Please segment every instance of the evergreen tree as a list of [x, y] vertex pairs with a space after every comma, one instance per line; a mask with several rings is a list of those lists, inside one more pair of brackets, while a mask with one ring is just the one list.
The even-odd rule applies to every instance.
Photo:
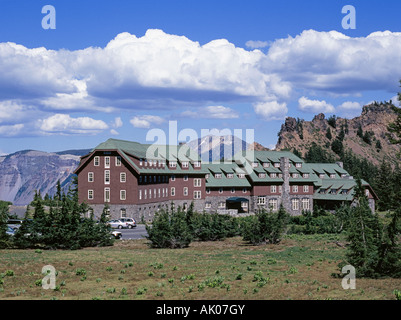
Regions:
[[326, 133], [326, 138], [330, 140], [332, 139], [332, 135], [331, 132], [330, 127], [328, 127]]
[[7, 232], [8, 210], [8, 204], [5, 202], [0, 202], [0, 248], [5, 248], [9, 246], [10, 245], [9, 240], [9, 235], [5, 232]]

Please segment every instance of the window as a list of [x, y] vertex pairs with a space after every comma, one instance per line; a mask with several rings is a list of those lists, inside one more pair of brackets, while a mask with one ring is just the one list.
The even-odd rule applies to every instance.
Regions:
[[211, 202], [206, 202], [205, 205], [205, 209], [210, 209], [211, 207]]
[[119, 156], [118, 155], [115, 159], [115, 165], [117, 166], [121, 166], [121, 157]]
[[173, 181], [177, 180], [176, 179], [175, 175], [172, 175], [170, 180]]
[[330, 193], [333, 194], [337, 194], [337, 189], [333, 189], [335, 188], [331, 189]]
[[310, 200], [308, 199], [302, 199], [302, 209], [305, 210], [309, 210], [310, 208]]
[[199, 178], [195, 178], [194, 181], [194, 187], [201, 187], [201, 179]]
[[188, 205], [185, 201], [185, 203], [183, 203], [183, 209], [185, 212], [188, 208]]
[[369, 197], [369, 193], [370, 194], [368, 189], [365, 189], [365, 193], [366, 197]]
[[218, 208], [220, 209], [224, 209], [226, 207], [226, 203], [222, 201], [218, 203]]
[[302, 166], [302, 163], [296, 163], [296, 167], [299, 168], [303, 167]]
[[142, 166], [143, 164], [143, 159], [139, 159], [139, 165]]
[[121, 208], [123, 209], [120, 209], [120, 217], [123, 218], [127, 217], [126, 213], [126, 209], [125, 208]]
[[282, 191], [282, 185], [279, 185], [279, 192], [281, 195]]
[[201, 199], [201, 191], [194, 191], [194, 199]]
[[149, 189], [149, 199], [152, 199], [152, 191], [153, 190]]
[[252, 162], [252, 167], [254, 168], [258, 167], [258, 162]]
[[292, 176], [294, 178], [299, 178], [299, 174], [297, 173], [293, 173]]
[[221, 179], [222, 178], [222, 174], [220, 173], [216, 173], [215, 176], [216, 179]]
[[234, 178], [234, 174], [232, 173], [228, 173], [227, 176], [227, 178], [231, 179]]
[[264, 168], [270, 167], [270, 163], [266, 162], [264, 162], [263, 165]]
[[120, 190], [120, 200], [126, 200], [126, 190]]
[[276, 211], [278, 207], [278, 200], [276, 199], [269, 199], [269, 203], [268, 204], [270, 209], [274, 211]]
[[245, 178], [245, 174], [244, 173], [240, 173], [239, 175], [238, 173], [238, 178], [243, 179]]
[[205, 177], [207, 179], [209, 179], [210, 175], [211, 174], [206, 174]]
[[322, 179], [326, 178], [325, 177], [325, 174], [319, 174], [319, 178]]
[[275, 164], [274, 162], [274, 167], [279, 168], [280, 167], [280, 163], [276, 162]]
[[277, 176], [277, 174], [275, 173], [271, 173], [270, 176], [270, 178], [276, 178]]
[[94, 191], [92, 190], [88, 190], [88, 200], [93, 200], [94, 198]]
[[241, 203], [241, 207], [244, 208], [248, 208], [248, 202], [246, 201], [242, 201]]
[[223, 192], [223, 188], [219, 188], [219, 193], [222, 194]]
[[189, 163], [185, 161], [186, 162], [182, 162], [182, 168], [188, 168], [189, 167]]
[[88, 182], [93, 182], [94, 180], [94, 173], [92, 172], [88, 172]]
[[175, 161], [173, 161], [169, 163], [170, 168], [176, 168], [177, 164]]
[[105, 168], [110, 168], [110, 157], [105, 157]]
[[105, 177], [104, 175], [105, 181], [104, 179], [105, 184], [110, 184], [110, 172], [109, 170], [105, 170]]
[[188, 187], [184, 187], [183, 190], [183, 194], [184, 196], [188, 196]]
[[342, 189], [341, 192], [341, 194], [347, 194], [348, 192], [348, 190], [346, 189]]
[[153, 191], [154, 191], [153, 195], [154, 193], [154, 198], [158, 197], [156, 195], [157, 192], [155, 188]]
[[330, 174], [330, 178], [333, 179], [335, 179], [336, 175], [334, 174]]
[[184, 181], [188, 181], [188, 175], [184, 175], [183, 180]]
[[139, 190], [139, 200], [142, 200], [142, 190]]
[[307, 173], [303, 173], [303, 178], [309, 178], [309, 174]]
[[245, 188], [243, 188], [242, 191], [243, 193], [247, 193], [247, 189]]
[[292, 199], [292, 210], [296, 211], [299, 210], [299, 199]]
[[231, 188], [231, 193], [235, 193], [235, 188]]
[[298, 193], [298, 185], [294, 185], [293, 187], [292, 185], [292, 189], [293, 193]]
[[110, 202], [110, 188], [105, 188], [104, 191], [104, 202], [106, 203]]
[[153, 165], [153, 160], [149, 159], [148, 161], [149, 163], [149, 167], [152, 167]]
[[258, 196], [257, 204], [260, 205], [265, 205], [266, 203], [266, 197], [264, 196]]
[[175, 189], [173, 186], [171, 189], [171, 196], [175, 196]]
[[100, 157], [99, 156], [95, 156], [94, 159], [94, 164], [95, 166], [99, 166], [100, 162]]
[[121, 183], [125, 183], [126, 181], [126, 174], [127, 173], [124, 172], [120, 173], [120, 181]]
[[265, 178], [266, 176], [266, 174], [264, 173], [259, 173], [259, 178]]
[[270, 189], [271, 193], [276, 193], [277, 191], [277, 186], [276, 185], [272, 185], [271, 187], [270, 185]]
[[197, 168], [201, 167], [201, 163], [199, 161], [195, 161], [197, 162], [194, 162], [194, 167]]
[[309, 185], [304, 185], [303, 187], [303, 191], [304, 193], [308, 193], [309, 191]]

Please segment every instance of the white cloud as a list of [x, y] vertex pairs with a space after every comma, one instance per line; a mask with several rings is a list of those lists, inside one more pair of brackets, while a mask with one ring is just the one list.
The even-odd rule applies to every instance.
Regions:
[[0, 126], [0, 135], [2, 135], [8, 137], [17, 136], [21, 132], [24, 127], [24, 124], [17, 124], [13, 125], [8, 125]]
[[326, 102], [327, 101], [311, 100], [309, 99], [303, 96], [303, 97], [299, 98], [298, 102], [299, 104], [299, 109], [305, 112], [318, 113], [331, 113], [335, 111], [335, 109], [333, 105]]
[[115, 135], [119, 135], [119, 131], [118, 133], [115, 129], [111, 129], [110, 132], [110, 134]]
[[396, 90], [401, 72], [401, 33], [387, 31], [373, 33], [365, 37], [352, 38], [336, 31], [320, 32], [313, 30], [305, 30], [299, 36], [276, 40], [270, 47], [264, 62], [265, 70], [278, 74], [283, 81], [288, 81], [294, 86], [305, 89], [326, 91], [331, 93], [340, 94], [356, 93], [366, 90], [386, 90], [391, 91]]
[[343, 110], [356, 110], [360, 111], [362, 107], [360, 103], [356, 102], [347, 101], [343, 103], [338, 107], [338, 109]]
[[123, 126], [123, 123], [121, 117], [116, 117], [112, 125], [115, 128], [119, 128]]
[[208, 106], [206, 107], [198, 108], [193, 111], [185, 111], [180, 115], [182, 116], [192, 118], [215, 119], [230, 119], [239, 118], [239, 117], [238, 113], [234, 110], [228, 107], [220, 106]]
[[134, 127], [139, 128], [149, 128], [154, 124], [158, 125], [162, 124], [165, 120], [162, 118], [158, 116], [150, 115], [145, 115], [141, 116], [136, 116], [131, 119], [130, 122]]
[[108, 128], [107, 124], [101, 120], [96, 120], [88, 117], [84, 117], [72, 118], [68, 115], [64, 114], [56, 114], [45, 119], [40, 121], [39, 126], [42, 131], [46, 133], [66, 134], [97, 133], [104, 130]]
[[254, 49], [264, 48], [268, 46], [269, 44], [270, 43], [266, 41], [254, 40], [248, 40], [245, 45], [249, 48]]
[[286, 103], [280, 103], [276, 101], [268, 101], [266, 102], [258, 103], [254, 105], [254, 110], [256, 114], [260, 115], [263, 119], [267, 121], [276, 120], [284, 120], [287, 114], [288, 110]]

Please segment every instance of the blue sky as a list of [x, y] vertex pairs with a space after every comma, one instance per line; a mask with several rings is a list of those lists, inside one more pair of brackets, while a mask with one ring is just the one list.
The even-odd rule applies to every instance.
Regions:
[[[363, 105], [375, 100], [390, 100], [396, 95], [401, 77], [401, 24], [399, 20], [401, 5], [398, 1], [270, 1], [266, 0], [230, 1], [155, 0], [151, 1], [92, 1], [56, 0], [40, 1], [0, 0], [0, 155], [26, 149], [55, 151], [93, 147], [110, 137], [145, 142], [150, 129], [161, 129], [168, 135], [169, 121], [177, 121], [178, 130], [193, 129], [200, 137], [202, 129], [242, 129], [245, 140], [245, 129], [254, 129], [256, 141], [266, 146], [275, 146], [281, 125], [288, 116], [310, 120], [320, 112], [345, 117], [358, 116]], [[55, 7], [56, 30], [42, 29], [42, 8], [45, 4]], [[344, 29], [341, 22], [346, 15], [341, 12], [344, 5], [352, 5], [356, 12], [356, 29]]]

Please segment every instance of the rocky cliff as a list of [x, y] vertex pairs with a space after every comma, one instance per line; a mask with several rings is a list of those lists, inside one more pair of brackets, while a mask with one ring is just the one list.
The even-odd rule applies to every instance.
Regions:
[[333, 141], [340, 138], [345, 151], [350, 149], [355, 154], [370, 161], [373, 164], [378, 165], [385, 159], [394, 164], [399, 160], [396, 155], [400, 150], [400, 146], [392, 145], [387, 136], [387, 126], [396, 119], [395, 107], [390, 103], [375, 103], [362, 107], [361, 115], [352, 119], [347, 119], [333, 116], [326, 118], [325, 114], [319, 114], [314, 117], [312, 121], [307, 121], [290, 117], [287, 118], [281, 128], [276, 148], [278, 150], [296, 150], [303, 155], [308, 151], [313, 142], [321, 146], [336, 158], [340, 158], [332, 148]]
[[49, 153], [39, 151], [27, 150], [18, 152], [9, 155], [0, 157], [0, 200], [10, 201], [15, 205], [25, 205], [30, 203], [33, 199], [35, 190], [40, 190], [43, 197], [47, 192], [50, 195], [55, 194], [57, 181], [59, 180], [63, 189], [67, 192], [71, 179], [72, 173], [78, 165], [80, 158], [78, 155]]

